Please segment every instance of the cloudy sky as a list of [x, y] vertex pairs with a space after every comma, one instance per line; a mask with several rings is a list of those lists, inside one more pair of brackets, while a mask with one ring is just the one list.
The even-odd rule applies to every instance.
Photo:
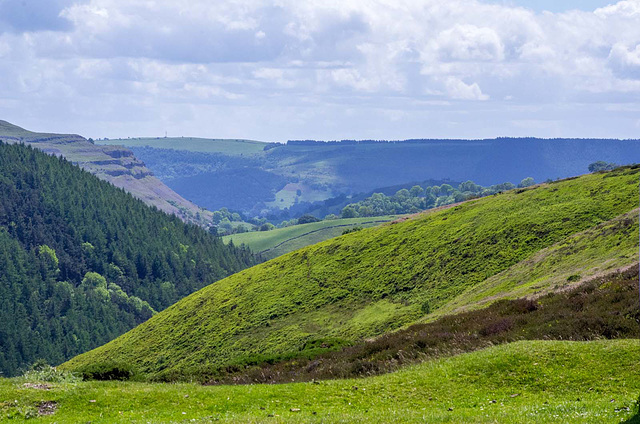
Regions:
[[330, 139], [359, 138], [392, 139], [446, 137], [474, 138], [507, 136], [640, 138], [640, 0], [613, 2], [593, 0], [303, 0], [0, 0], [0, 118], [34, 130], [79, 133], [88, 137], [179, 135], [282, 141], [301, 138]]

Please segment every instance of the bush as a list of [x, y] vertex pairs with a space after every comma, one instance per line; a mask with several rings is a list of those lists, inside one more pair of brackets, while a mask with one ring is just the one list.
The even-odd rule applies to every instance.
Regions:
[[360, 231], [364, 228], [359, 226], [358, 226], [343, 230], [342, 235], [344, 235], [352, 233], [359, 231]]
[[102, 363], [91, 364], [79, 369], [78, 372], [84, 380], [91, 380], [106, 381], [115, 380], [124, 381], [132, 379], [137, 373], [134, 367], [128, 364], [121, 364], [110, 362]]
[[321, 220], [311, 215], [307, 214], [298, 218], [298, 224], [302, 224], [311, 223], [322, 221]]
[[65, 371], [63, 371], [51, 366], [44, 360], [40, 359], [35, 362], [30, 368], [30, 369], [23, 374], [22, 378], [29, 382], [38, 382], [61, 383], [73, 383], [79, 381], [80, 379], [76, 374]]

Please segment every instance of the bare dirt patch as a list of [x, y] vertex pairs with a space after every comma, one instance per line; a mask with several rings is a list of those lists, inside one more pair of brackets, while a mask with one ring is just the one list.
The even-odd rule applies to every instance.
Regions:
[[46, 416], [53, 415], [56, 411], [58, 409], [58, 405], [56, 402], [52, 401], [44, 401], [46, 402], [41, 402], [38, 406], [38, 415], [41, 416]]
[[31, 389], [48, 390], [52, 389], [51, 388], [49, 385], [41, 383], [25, 383], [24, 385], [23, 383], [23, 387]]

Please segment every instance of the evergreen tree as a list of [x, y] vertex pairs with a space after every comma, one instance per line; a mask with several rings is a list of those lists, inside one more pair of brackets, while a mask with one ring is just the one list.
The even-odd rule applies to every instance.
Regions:
[[255, 263], [255, 257], [247, 250], [225, 244], [199, 227], [185, 224], [177, 218], [149, 207], [125, 192], [69, 163], [65, 159], [47, 155], [28, 146], [0, 144], [0, 371], [5, 376], [13, 375], [30, 363], [41, 358], [55, 364], [109, 341], [190, 293]]

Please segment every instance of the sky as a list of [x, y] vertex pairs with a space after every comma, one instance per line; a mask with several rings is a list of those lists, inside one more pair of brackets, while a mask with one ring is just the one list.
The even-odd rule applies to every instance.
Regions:
[[640, 138], [640, 0], [612, 2], [589, 0], [552, 1], [496, 0], [207, 0], [0, 0], [0, 118], [35, 131], [75, 133], [94, 138], [152, 136], [191, 136], [285, 141], [289, 139], [326, 139], [484, 138], [506, 136]]
[[547, 11], [557, 13], [572, 10], [592, 11], [609, 5], [615, 3], [615, 1], [607, 0], [493, 0], [495, 1], [488, 0], [484, 3], [490, 3], [509, 6], [518, 6], [531, 9], [537, 12]]

